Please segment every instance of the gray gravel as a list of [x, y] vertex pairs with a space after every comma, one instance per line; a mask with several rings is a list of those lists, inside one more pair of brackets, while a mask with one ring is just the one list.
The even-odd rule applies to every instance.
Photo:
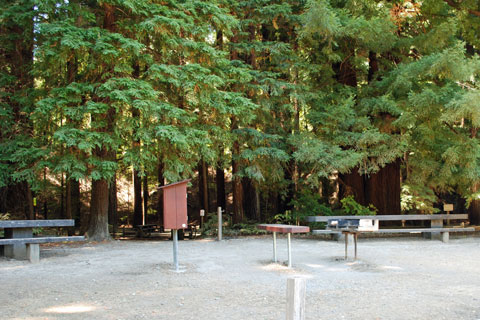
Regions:
[[[181, 273], [172, 272], [172, 243], [168, 241], [117, 241], [95, 244], [50, 246], [41, 248], [41, 261], [37, 264], [0, 258], [0, 319], [209, 319], [285, 319], [285, 303], [286, 278], [300, 275], [307, 279], [307, 319], [480, 319], [480, 238], [453, 239], [447, 244], [438, 241], [415, 238], [389, 239], [359, 239], [359, 261], [343, 260], [344, 243], [340, 242], [297, 238], [292, 241], [294, 269], [288, 269], [284, 265], [271, 263], [272, 249], [271, 237], [226, 240], [221, 243], [209, 240], [183, 241], [179, 242]], [[281, 237], [278, 241], [279, 260], [286, 260], [286, 239]]]

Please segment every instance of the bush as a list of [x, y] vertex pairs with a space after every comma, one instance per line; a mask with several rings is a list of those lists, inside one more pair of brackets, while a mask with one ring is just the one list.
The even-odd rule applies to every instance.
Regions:
[[377, 211], [377, 209], [371, 204], [367, 207], [364, 206], [355, 201], [353, 196], [348, 196], [339, 201], [342, 203], [342, 207], [346, 215], [376, 215]]

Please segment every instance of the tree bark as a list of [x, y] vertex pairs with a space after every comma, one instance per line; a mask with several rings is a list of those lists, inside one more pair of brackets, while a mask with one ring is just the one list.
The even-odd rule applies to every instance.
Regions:
[[134, 195], [134, 209], [133, 222], [133, 226], [143, 225], [143, 218], [144, 220], [143, 211], [142, 188], [142, 183], [141, 178], [138, 171], [134, 169], [133, 172]]
[[[468, 209], [469, 219], [470, 223], [475, 225], [479, 225], [480, 223], [480, 200], [472, 200]], [[480, 183], [476, 183], [472, 188], [472, 193], [477, 193], [480, 189]]]
[[164, 165], [162, 160], [160, 156], [158, 162], [157, 181], [158, 179], [157, 195], [158, 199], [157, 200], [157, 223], [163, 224], [163, 193], [162, 189], [159, 189], [160, 187], [165, 185], [165, 180], [163, 172], [164, 172]]
[[400, 197], [401, 193], [400, 174], [400, 159], [396, 161], [388, 164], [383, 168], [365, 179], [366, 192], [365, 192], [367, 204], [373, 204], [378, 210], [378, 214], [396, 215], [401, 213]]
[[217, 207], [222, 207], [222, 209], [226, 209], [226, 203], [225, 182], [225, 173], [223, 168], [218, 165], [216, 169], [216, 180], [217, 200]]
[[145, 223], [148, 223], [147, 218], [148, 220], [148, 206], [149, 194], [148, 181], [148, 177], [146, 173], [145, 172], [145, 176], [143, 178], [143, 203], [144, 219]]
[[204, 160], [201, 160], [198, 166], [199, 178], [199, 192], [200, 204], [201, 208], [205, 210], [205, 212], [209, 213], [209, 207], [208, 186], [208, 167], [205, 162]]
[[[109, 191], [107, 178], [100, 178], [102, 179], [92, 181], [92, 186], [90, 212], [87, 233], [89, 240], [95, 241], [110, 240], [110, 235], [108, 231], [108, 219]], [[115, 9], [111, 4], [103, 3], [104, 14], [103, 21], [103, 28], [111, 32], [115, 32]], [[115, 112], [114, 108], [110, 107], [106, 114], [100, 115], [99, 118], [105, 119], [107, 123], [106, 128], [98, 129], [101, 131], [112, 131]], [[106, 146], [96, 147], [93, 153], [101, 160], [110, 160]], [[107, 105], [110, 101], [106, 101]]]
[[108, 187], [108, 183], [106, 179], [101, 179], [92, 181], [91, 202], [89, 225], [87, 232], [87, 234], [89, 241], [101, 241], [111, 239], [108, 231], [108, 198], [109, 192]]
[[[236, 138], [233, 143], [232, 158], [232, 171], [233, 179], [232, 177], [233, 191], [233, 219], [234, 223], [239, 223], [243, 221], [244, 217], [243, 198], [243, 194], [242, 179], [238, 175], [239, 169], [239, 162], [235, 159], [240, 153], [240, 143]], [[238, 129], [237, 121], [233, 115], [232, 118], [232, 131]]]
[[110, 183], [109, 188], [109, 192], [108, 203], [109, 201], [108, 210], [108, 220], [110, 225], [112, 225], [112, 233], [115, 234], [117, 230], [117, 213], [118, 209], [117, 200], [117, 175], [115, 174]]

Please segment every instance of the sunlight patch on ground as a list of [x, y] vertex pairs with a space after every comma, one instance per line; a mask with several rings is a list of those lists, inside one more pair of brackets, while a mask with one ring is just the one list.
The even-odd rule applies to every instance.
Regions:
[[383, 266], [380, 268], [384, 269], [389, 270], [403, 270], [403, 268], [395, 266]]
[[313, 264], [306, 264], [306, 266], [313, 268], [318, 268], [316, 269], [320, 268], [324, 268], [324, 267], [323, 265]]
[[83, 304], [77, 304], [73, 305], [55, 306], [46, 309], [43, 311], [47, 313], [66, 314], [71, 314], [88, 312], [92, 311], [96, 309], [96, 307]]

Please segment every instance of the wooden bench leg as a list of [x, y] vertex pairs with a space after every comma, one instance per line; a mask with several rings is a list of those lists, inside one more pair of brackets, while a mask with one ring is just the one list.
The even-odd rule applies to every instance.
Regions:
[[38, 263], [39, 261], [39, 244], [28, 243], [27, 246], [27, 256], [28, 260], [32, 263]]
[[449, 232], [442, 232], [442, 242], [447, 243], [449, 242]]

